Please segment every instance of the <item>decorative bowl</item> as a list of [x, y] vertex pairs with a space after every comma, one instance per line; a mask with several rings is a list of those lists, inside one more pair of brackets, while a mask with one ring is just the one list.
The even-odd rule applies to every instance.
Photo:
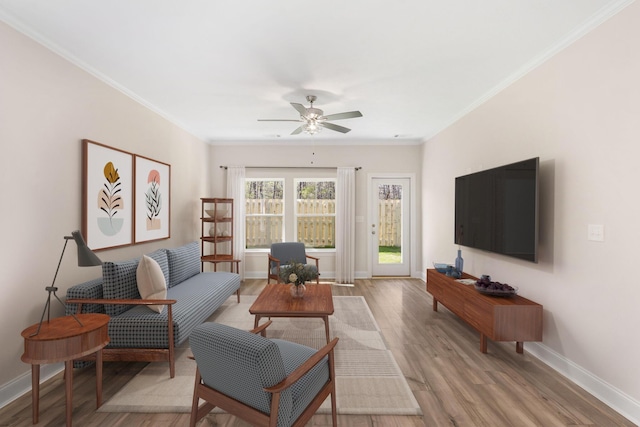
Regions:
[[215, 210], [211, 209], [207, 210], [204, 211], [212, 218], [220, 219], [224, 218], [227, 214], [228, 211], [224, 209], [218, 209], [217, 212]]
[[485, 295], [500, 297], [509, 297], [513, 296], [517, 294], [517, 288], [512, 286], [513, 290], [504, 290], [490, 289], [484, 288], [475, 284], [474, 286], [477, 291]]
[[434, 262], [433, 264], [435, 269], [440, 273], [445, 274], [446, 274], [448, 269], [451, 265], [446, 263], [436, 263]]
[[209, 230], [209, 236], [212, 237], [227, 237], [229, 236], [229, 233], [227, 231], [223, 231], [219, 230], [218, 229], [217, 236], [216, 235], [216, 227], [211, 227]]

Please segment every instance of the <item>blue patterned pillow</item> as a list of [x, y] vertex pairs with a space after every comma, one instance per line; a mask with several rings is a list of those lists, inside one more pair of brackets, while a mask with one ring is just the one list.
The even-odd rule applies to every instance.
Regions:
[[167, 249], [167, 253], [169, 268], [169, 274], [168, 287], [172, 287], [201, 272], [200, 249], [198, 242], [193, 242], [177, 248]]

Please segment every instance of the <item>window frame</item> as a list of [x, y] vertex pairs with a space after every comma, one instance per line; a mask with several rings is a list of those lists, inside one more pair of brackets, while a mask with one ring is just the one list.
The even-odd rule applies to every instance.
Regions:
[[[293, 235], [298, 242], [298, 226], [299, 218], [310, 217], [333, 217], [333, 247], [320, 247], [308, 246], [305, 241], [305, 249], [315, 251], [335, 251], [335, 239], [336, 205], [337, 204], [336, 191], [337, 177], [294, 177], [293, 180], [292, 193], [291, 197], [293, 201], [292, 203], [293, 209]], [[301, 182], [332, 182], [334, 189], [334, 198], [329, 200], [333, 200], [334, 204], [334, 213], [320, 214], [316, 213], [310, 214], [300, 214], [298, 211], [298, 200], [305, 200], [303, 199], [298, 199], [298, 184]]]
[[263, 199], [251, 199], [247, 198], [246, 189], [248, 183], [261, 181], [264, 182], [280, 182], [282, 185], [282, 211], [280, 214], [268, 213], [253, 214], [246, 211], [244, 220], [245, 232], [245, 244], [244, 242], [245, 251], [253, 251], [257, 252], [268, 251], [270, 247], [248, 247], [248, 241], [249, 237], [247, 220], [250, 218], [269, 218], [280, 217], [282, 226], [281, 236], [280, 237], [281, 241], [285, 241], [287, 222], [286, 212], [287, 210], [287, 193], [286, 178], [275, 178], [269, 177], [265, 178], [249, 177], [245, 177], [245, 203], [249, 200], [265, 200]]

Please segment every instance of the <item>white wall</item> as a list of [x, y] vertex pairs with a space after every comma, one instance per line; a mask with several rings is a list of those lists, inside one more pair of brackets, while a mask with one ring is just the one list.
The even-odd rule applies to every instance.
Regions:
[[[117, 148], [171, 164], [171, 239], [114, 250], [100, 251], [97, 255], [104, 260], [119, 260], [141, 255], [160, 247], [176, 246], [199, 238], [199, 197], [208, 194], [208, 145], [182, 130], [143, 106], [0, 22], [0, 51], [2, 55], [0, 70], [0, 156], [2, 245], [0, 249], [0, 266], [3, 294], [0, 300], [0, 341], [3, 347], [0, 356], [0, 406], [18, 394], [31, 388], [30, 365], [20, 362], [24, 344], [20, 333], [26, 327], [39, 321], [47, 295], [45, 287], [50, 285], [64, 244], [64, 236], [81, 227], [81, 194], [82, 160], [81, 139], [86, 138]], [[102, 275], [99, 267], [77, 268], [75, 244], [71, 243], [67, 248], [56, 284], [59, 288], [58, 295], [64, 297], [69, 286]], [[63, 314], [62, 307], [53, 300], [52, 318]], [[44, 375], [60, 367], [49, 365], [43, 368]]]
[[[415, 186], [420, 187], [419, 177], [421, 172], [422, 146], [417, 145], [373, 146], [342, 146], [305, 143], [298, 145], [265, 146], [260, 144], [240, 146], [220, 145], [212, 147], [211, 154], [212, 193], [209, 197], [223, 197], [226, 192], [226, 172], [218, 166], [278, 166], [283, 167], [306, 166], [346, 166], [363, 167], [356, 174], [356, 216], [363, 216], [365, 221], [356, 223], [356, 277], [367, 277], [369, 233], [367, 203], [367, 185], [368, 175], [374, 173], [413, 173], [416, 177]], [[247, 253], [244, 265], [246, 277], [266, 277], [266, 252]], [[285, 169], [247, 169], [247, 176], [260, 177], [284, 177], [296, 175], [295, 170]], [[335, 253], [315, 252], [312, 254], [321, 257], [320, 266], [322, 271], [333, 273], [335, 269]], [[421, 213], [419, 208], [416, 213], [418, 219], [414, 236], [418, 241], [415, 254], [417, 260], [414, 273], [419, 274], [422, 269], [421, 260], [420, 225]], [[318, 177], [335, 176], [335, 171], [317, 169]], [[417, 191], [416, 205], [421, 206], [420, 191]], [[333, 277], [324, 273], [322, 277]]]
[[[426, 143], [423, 170], [423, 210], [428, 213], [423, 224], [423, 263], [428, 267], [434, 261], [453, 261], [456, 248], [453, 243], [454, 177], [478, 170], [537, 156], [542, 160], [540, 262], [535, 264], [464, 248], [465, 270], [473, 275], [490, 274], [494, 279], [518, 286], [520, 294], [544, 305], [544, 339], [542, 345], [526, 344], [525, 348], [533, 352], [636, 422], [640, 421], [640, 376], [638, 366], [640, 351], [637, 329], [640, 324], [640, 289], [634, 270], [640, 231], [639, 166], [640, 142], [640, 5], [636, 2]], [[605, 228], [605, 242], [587, 241], [587, 224], [602, 224]]]

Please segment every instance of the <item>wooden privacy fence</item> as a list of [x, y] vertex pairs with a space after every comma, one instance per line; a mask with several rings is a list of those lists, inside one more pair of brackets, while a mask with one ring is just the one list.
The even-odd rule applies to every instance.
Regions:
[[402, 240], [402, 219], [401, 200], [379, 200], [378, 207], [378, 215], [379, 219], [378, 234], [379, 246], [401, 246]]
[[[335, 216], [323, 216], [327, 214], [335, 214], [335, 200], [305, 199], [296, 201], [298, 212], [306, 216], [297, 216], [297, 241], [303, 242], [310, 247], [335, 247]], [[257, 214], [262, 216], [246, 216], [246, 248], [268, 248], [272, 243], [282, 241], [283, 231], [283, 201], [279, 199], [251, 199], [246, 201], [246, 215]], [[400, 200], [380, 200], [378, 210], [380, 221], [378, 232], [380, 246], [401, 246], [401, 215]]]

